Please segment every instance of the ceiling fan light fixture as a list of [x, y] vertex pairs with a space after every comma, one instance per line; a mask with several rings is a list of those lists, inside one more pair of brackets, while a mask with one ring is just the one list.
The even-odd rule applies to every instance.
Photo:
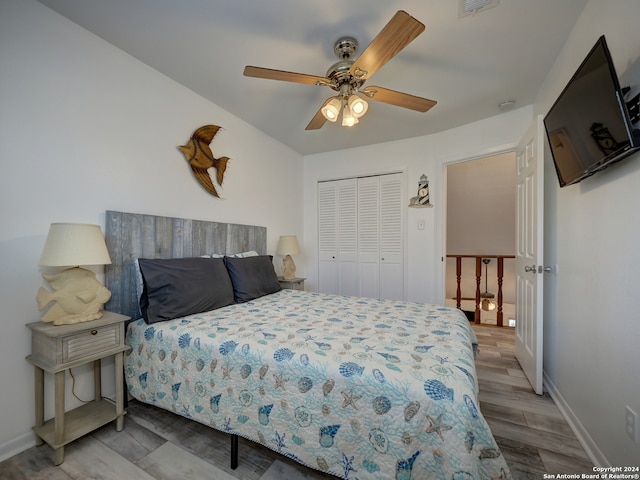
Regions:
[[333, 97], [325, 103], [321, 110], [322, 113], [326, 120], [332, 122], [336, 122], [338, 118], [342, 104], [339, 98]]
[[367, 112], [368, 108], [368, 104], [365, 100], [354, 94], [353, 94], [348, 97], [347, 103], [350, 108], [351, 113], [354, 117], [359, 118], [363, 116]]
[[352, 113], [348, 103], [344, 105], [343, 113], [342, 126], [345, 126], [350, 127], [360, 122], [358, 120]]

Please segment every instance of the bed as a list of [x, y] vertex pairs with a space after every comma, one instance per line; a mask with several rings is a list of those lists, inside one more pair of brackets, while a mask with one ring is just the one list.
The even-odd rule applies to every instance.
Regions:
[[[195, 228], [190, 220], [107, 212], [106, 238], [114, 263], [107, 271], [107, 286], [113, 285], [113, 305], [106, 306], [136, 319], [128, 325], [127, 340], [132, 348], [124, 366], [128, 393], [138, 400], [160, 407], [227, 433], [257, 442], [305, 465], [343, 479], [471, 479], [510, 478], [509, 469], [479, 409], [474, 361], [475, 336], [464, 314], [457, 309], [417, 303], [379, 300], [279, 289], [270, 257], [266, 255], [266, 231], [261, 227], [198, 224]], [[153, 298], [154, 278], [164, 279], [165, 286], [180, 283], [163, 269], [187, 262], [205, 266], [217, 289], [209, 302], [217, 308], [169, 319], [162, 316], [166, 294], [158, 310]], [[143, 286], [149, 289], [145, 316], [135, 300], [140, 287], [139, 269], [143, 272]], [[233, 293], [233, 303], [219, 307], [221, 292], [229, 289], [221, 265], [226, 269]], [[163, 244], [165, 260], [146, 261], [148, 250], [158, 253], [157, 241]], [[212, 235], [192, 233], [208, 231], [225, 236], [223, 244], [212, 245]], [[234, 258], [230, 254], [254, 250], [252, 257]], [[169, 317], [182, 313], [172, 303]], [[158, 233], [158, 226], [172, 238], [168, 241]], [[216, 254], [227, 254], [226, 258], [203, 258]]]

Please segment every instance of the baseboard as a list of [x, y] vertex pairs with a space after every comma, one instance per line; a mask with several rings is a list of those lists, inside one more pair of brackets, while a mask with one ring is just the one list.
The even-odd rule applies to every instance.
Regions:
[[544, 386], [554, 401], [556, 405], [574, 433], [595, 467], [606, 467], [611, 465], [606, 458], [595, 442], [591, 437], [578, 418], [573, 412], [569, 405], [547, 375], [546, 372], [543, 372], [543, 380]]
[[31, 431], [30, 431], [18, 437], [0, 444], [0, 462], [4, 461], [21, 452], [35, 446], [35, 434]]

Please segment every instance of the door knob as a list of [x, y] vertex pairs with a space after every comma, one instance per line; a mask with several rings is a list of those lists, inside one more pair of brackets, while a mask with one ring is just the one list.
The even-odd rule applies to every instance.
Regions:
[[524, 271], [527, 272], [531, 272], [536, 273], [537, 269], [536, 265], [528, 266], [528, 265], [524, 267]]
[[539, 273], [550, 273], [553, 271], [552, 267], [546, 266], [545, 267], [539, 266]]

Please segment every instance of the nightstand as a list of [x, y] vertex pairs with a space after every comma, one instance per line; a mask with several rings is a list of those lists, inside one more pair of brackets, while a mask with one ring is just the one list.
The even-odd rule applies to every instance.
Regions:
[[[116, 431], [122, 431], [124, 424], [123, 353], [131, 348], [125, 344], [124, 322], [130, 317], [105, 311], [103, 317], [97, 320], [73, 324], [55, 326], [50, 323], [38, 322], [27, 324], [32, 333], [32, 354], [25, 358], [34, 365], [35, 389], [35, 424], [34, 431], [37, 437], [37, 444], [41, 445], [44, 441], [54, 449], [54, 463], [59, 466], [64, 460], [64, 446], [74, 440], [116, 419]], [[65, 413], [65, 376], [67, 370], [93, 361], [94, 379], [94, 400]], [[115, 356], [115, 379], [116, 395], [115, 404], [101, 397], [101, 358]], [[55, 375], [55, 411], [54, 418], [44, 422], [44, 372]]]
[[282, 289], [304, 290], [304, 284], [305, 278], [301, 278], [297, 277], [292, 279], [285, 279], [282, 277], [278, 277], [278, 280]]

